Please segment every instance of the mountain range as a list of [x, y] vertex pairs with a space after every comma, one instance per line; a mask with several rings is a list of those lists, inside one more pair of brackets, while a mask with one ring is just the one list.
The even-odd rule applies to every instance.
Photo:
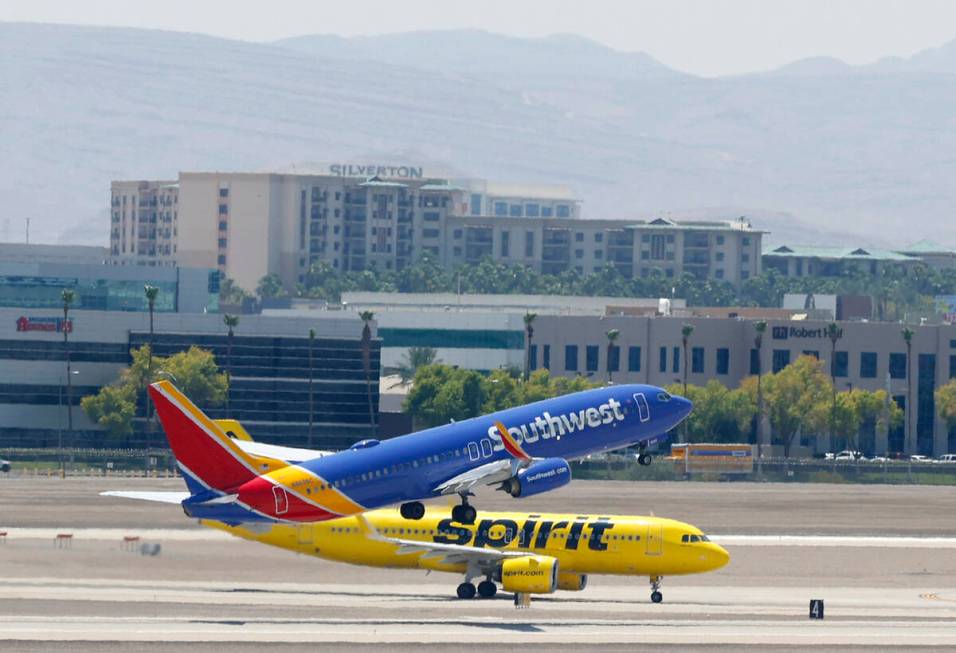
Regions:
[[301, 161], [401, 161], [494, 181], [568, 185], [582, 201], [585, 217], [633, 219], [659, 215], [735, 218], [741, 214], [771, 233], [768, 242], [901, 245], [927, 237], [956, 245], [956, 41], [910, 57], [854, 67], [826, 57], [805, 60], [765, 73], [706, 79], [674, 71], [644, 53], [623, 53], [574, 35], [524, 39], [476, 31], [420, 32], [370, 37], [304, 36], [267, 43], [236, 41], [195, 34], [134, 29], [0, 23], [0, 241], [21, 239], [24, 218], [31, 218], [32, 241], [103, 244], [107, 241], [109, 186], [112, 179], [174, 178], [179, 170], [281, 170]]

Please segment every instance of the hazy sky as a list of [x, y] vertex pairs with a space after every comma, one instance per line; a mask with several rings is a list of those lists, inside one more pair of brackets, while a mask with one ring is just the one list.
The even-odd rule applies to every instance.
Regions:
[[577, 33], [623, 51], [645, 51], [671, 67], [702, 75], [720, 75], [768, 69], [809, 56], [833, 56], [851, 63], [867, 63], [888, 55], [907, 56], [922, 49], [937, 46], [956, 38], [956, 0], [474, 0], [470, 3], [453, 0], [274, 0], [251, 3], [232, 0], [0, 0], [0, 20], [130, 26], [198, 32], [232, 38], [262, 41], [309, 33], [370, 34], [429, 29], [476, 28], [519, 36], [538, 36], [556, 33]]

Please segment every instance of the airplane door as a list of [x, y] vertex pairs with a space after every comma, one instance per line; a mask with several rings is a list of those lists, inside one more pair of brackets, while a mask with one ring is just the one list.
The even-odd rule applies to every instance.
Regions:
[[639, 418], [642, 423], [649, 421], [650, 417], [649, 405], [645, 396], [643, 393], [637, 393], [633, 395], [638, 409]]
[[468, 447], [468, 452], [470, 461], [475, 461], [479, 460], [480, 456], [477, 442], [469, 442]]
[[288, 497], [284, 488], [278, 486], [274, 486], [272, 488], [275, 500], [276, 515], [280, 515], [285, 514], [288, 510]]
[[663, 548], [663, 526], [660, 524], [649, 524], [647, 527], [645, 541], [645, 554], [651, 556], [661, 555]]
[[301, 545], [310, 545], [313, 541], [313, 536], [314, 524], [309, 523], [298, 526], [298, 543]]

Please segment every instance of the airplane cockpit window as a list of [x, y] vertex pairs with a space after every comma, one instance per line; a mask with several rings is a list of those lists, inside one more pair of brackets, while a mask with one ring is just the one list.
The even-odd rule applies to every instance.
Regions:
[[671, 397], [671, 395], [665, 392], [664, 392], [657, 394], [657, 399], [662, 402], [666, 402], [670, 401]]
[[690, 534], [683, 534], [681, 538], [681, 543], [689, 543], [708, 542], [709, 540], [706, 536], [702, 535]]

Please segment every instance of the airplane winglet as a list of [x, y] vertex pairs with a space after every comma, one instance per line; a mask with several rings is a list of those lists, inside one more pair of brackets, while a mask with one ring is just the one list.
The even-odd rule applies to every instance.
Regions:
[[507, 428], [500, 421], [496, 421], [495, 424], [505, 449], [513, 457], [519, 460], [526, 462], [531, 460], [531, 456], [525, 452], [509, 432]]

